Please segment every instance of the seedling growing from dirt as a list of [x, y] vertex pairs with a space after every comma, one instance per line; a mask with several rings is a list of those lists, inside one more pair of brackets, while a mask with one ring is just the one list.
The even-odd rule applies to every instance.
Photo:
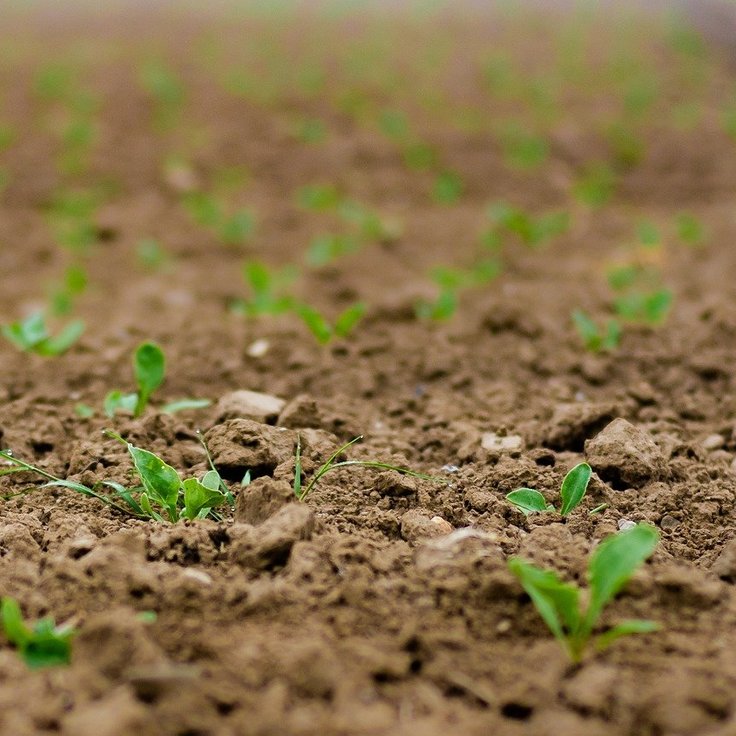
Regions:
[[68, 625], [56, 626], [53, 618], [42, 618], [30, 626], [24, 623], [19, 605], [15, 599], [8, 597], [3, 597], [0, 603], [0, 617], [5, 635], [9, 642], [16, 647], [20, 656], [31, 669], [35, 669], [69, 664], [71, 657], [71, 641], [77, 632]]
[[340, 200], [340, 195], [336, 187], [330, 184], [316, 184], [304, 186], [297, 191], [297, 199], [298, 203], [302, 208], [313, 211], [322, 212], [333, 208], [337, 206]]
[[134, 417], [139, 417], [145, 409], [151, 395], [163, 382], [165, 374], [165, 356], [160, 347], [154, 343], [146, 342], [138, 346], [133, 357], [133, 369], [138, 391], [130, 394], [123, 394], [119, 389], [108, 393], [104, 401], [105, 413], [112, 418], [118, 411], [132, 412]]
[[569, 226], [569, 216], [567, 212], [563, 211], [545, 213], [538, 217], [534, 217], [521, 209], [510, 205], [505, 202], [497, 202], [489, 207], [488, 216], [491, 222], [491, 227], [483, 236], [484, 245], [491, 250], [496, 250], [501, 246], [502, 236], [506, 233], [514, 234], [526, 245], [532, 247], [538, 247], [543, 245], [548, 241], [566, 232]]
[[[579, 506], [585, 495], [592, 473], [591, 467], [586, 463], [580, 463], [571, 469], [564, 478], [560, 492], [561, 503], [560, 514], [566, 516]], [[537, 512], [555, 511], [554, 506], [548, 503], [542, 494], [537, 490], [526, 488], [519, 488], [507, 494], [506, 499], [527, 515]]]
[[[534, 604], [543, 620], [574, 662], [580, 662], [588, 646], [601, 613], [622, 589], [634, 573], [653, 552], [660, 537], [654, 528], [643, 523], [630, 529], [611, 536], [602, 541], [591, 556], [588, 567], [589, 597], [586, 607], [581, 606], [581, 591], [577, 586], [562, 582], [553, 571], [544, 570], [517, 557], [511, 558], [508, 563], [510, 571], [516, 576]], [[621, 636], [657, 631], [657, 623], [645, 620], [627, 620], [613, 627], [595, 639], [596, 649], [603, 650]]]
[[322, 267], [327, 265], [340, 258], [360, 250], [360, 244], [357, 239], [349, 235], [322, 235], [314, 238], [311, 242], [306, 253], [306, 262], [309, 266], [316, 267]]
[[[226, 503], [232, 506], [235, 501], [215, 468], [206, 444], [202, 441], [210, 468], [200, 479], [192, 478], [182, 480], [178, 472], [153, 453], [134, 446], [114, 432], [106, 431], [107, 435], [125, 445], [131, 456], [141, 484], [129, 489], [114, 481], [102, 481], [91, 487], [74, 481], [60, 478], [16, 457], [8, 450], [0, 452], [0, 457], [12, 466], [0, 472], [0, 476], [21, 472], [31, 472], [48, 480], [41, 488], [56, 487], [65, 488], [95, 499], [126, 515], [163, 522], [167, 520], [173, 523], [179, 520], [211, 517], [217, 519], [221, 518], [214, 509]], [[247, 473], [242, 484], [246, 485], [250, 481]], [[106, 488], [112, 489], [112, 493], [106, 492]]]
[[313, 307], [306, 304], [298, 304], [293, 308], [297, 314], [320, 344], [326, 344], [336, 338], [345, 338], [350, 335], [364, 315], [367, 308], [366, 304], [362, 302], [356, 302], [339, 314], [334, 323], [330, 324], [326, 317]]
[[587, 166], [576, 183], [573, 190], [575, 196], [578, 200], [592, 208], [599, 208], [608, 203], [614, 193], [616, 185], [616, 176], [609, 166], [603, 163], [594, 163]]
[[65, 270], [61, 283], [52, 292], [50, 298], [52, 314], [59, 316], [68, 314], [72, 310], [74, 299], [80, 295], [86, 290], [88, 282], [87, 272], [82, 266], [76, 265], [72, 265]]
[[278, 315], [290, 310], [294, 304], [294, 298], [284, 293], [298, 275], [294, 266], [287, 266], [279, 270], [275, 269], [270, 269], [263, 263], [259, 261], [247, 261], [243, 267], [243, 276], [250, 291], [250, 299], [236, 300], [231, 306], [232, 311], [251, 317], [266, 315]]
[[591, 317], [579, 308], [572, 313], [572, 320], [585, 348], [593, 353], [614, 351], [620, 343], [622, 331], [620, 323], [614, 319], [610, 319], [604, 327], [599, 327]]
[[549, 148], [547, 143], [542, 137], [528, 133], [522, 126], [512, 124], [505, 129], [501, 138], [505, 160], [507, 164], [515, 168], [526, 169], [537, 168], [547, 159]]
[[702, 244], [705, 239], [705, 229], [701, 221], [693, 215], [689, 213], [683, 212], [678, 215], [676, 221], [676, 225], [678, 236], [685, 244], [692, 246], [697, 246]]
[[169, 260], [169, 256], [158, 241], [152, 238], [144, 238], [138, 242], [136, 249], [136, 258], [139, 265], [145, 269], [153, 271], [159, 270], [165, 267]]
[[658, 289], [649, 293], [634, 292], [617, 298], [614, 303], [616, 313], [623, 320], [653, 325], [661, 324], [665, 319], [673, 301], [673, 293], [668, 289]]
[[461, 178], [456, 172], [446, 171], [439, 174], [435, 180], [432, 191], [432, 196], [435, 201], [441, 204], [450, 205], [458, 201], [462, 195], [464, 188], [464, 184]]
[[40, 311], [32, 314], [25, 319], [0, 328], [2, 335], [19, 349], [26, 352], [32, 352], [45, 357], [58, 356], [69, 350], [84, 332], [85, 326], [83, 320], [74, 320], [68, 323], [53, 337], [49, 332], [44, 313]]
[[395, 471], [401, 474], [435, 482], [445, 482], [440, 479], [435, 478], [404, 468], [378, 461], [348, 460], [337, 460], [347, 448], [362, 440], [363, 436], [359, 436], [338, 448], [316, 471], [306, 486], [302, 483], [301, 441], [298, 436], [295, 454], [295, 473], [293, 487], [294, 493], [298, 500], [304, 501], [320, 480], [328, 473], [341, 468], [352, 467], [362, 467]]

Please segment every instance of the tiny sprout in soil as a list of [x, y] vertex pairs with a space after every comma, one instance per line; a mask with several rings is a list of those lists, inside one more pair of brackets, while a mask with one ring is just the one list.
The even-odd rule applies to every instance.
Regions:
[[367, 308], [365, 303], [357, 302], [339, 314], [334, 323], [330, 324], [326, 318], [312, 306], [305, 304], [299, 304], [295, 306], [295, 312], [299, 316], [315, 338], [321, 344], [326, 344], [336, 338], [345, 338], [349, 336], [362, 318]]
[[57, 334], [52, 336], [49, 332], [43, 312], [35, 312], [25, 319], [0, 328], [4, 337], [22, 351], [35, 353], [45, 357], [58, 356], [70, 349], [83, 333], [85, 328], [84, 322], [80, 320], [74, 320], [66, 324]]
[[609, 320], [604, 327], [599, 327], [589, 315], [583, 311], [578, 309], [572, 313], [572, 320], [585, 348], [593, 353], [614, 351], [619, 345], [622, 331], [620, 323], [614, 319]]
[[[138, 346], [133, 357], [133, 367], [135, 380], [138, 388], [137, 392], [124, 394], [119, 390], [114, 390], [107, 394], [104, 401], [104, 410], [107, 416], [113, 418], [117, 412], [125, 412], [132, 413], [134, 417], [138, 417], [145, 411], [151, 395], [163, 382], [165, 375], [165, 355], [159, 346], [151, 342], [145, 342]], [[202, 408], [208, 406], [211, 402], [206, 399], [183, 399], [165, 404], [160, 410], [165, 413], [174, 413], [185, 410]]]
[[[591, 467], [586, 463], [580, 463], [571, 469], [564, 478], [560, 492], [561, 503], [560, 514], [566, 516], [579, 506], [585, 495], [592, 473]], [[548, 503], [542, 494], [537, 490], [526, 488], [519, 488], [506, 495], [507, 500], [526, 514], [537, 512], [555, 511], [554, 506]]]
[[[509, 559], [509, 567], [533, 602], [543, 620], [574, 662], [581, 661], [603, 609], [614, 599], [636, 571], [653, 552], [658, 542], [658, 532], [649, 525], [639, 524], [633, 528], [608, 537], [600, 543], [590, 558], [587, 575], [590, 591], [587, 606], [581, 607], [581, 590], [575, 585], [562, 582], [553, 571], [544, 570], [517, 557]], [[645, 620], [626, 620], [595, 638], [596, 649], [603, 650], [621, 636], [657, 631], [657, 623]]]
[[19, 604], [14, 598], [4, 597], [0, 603], [0, 617], [5, 635], [9, 642], [16, 647], [20, 656], [31, 669], [69, 664], [71, 657], [71, 640], [77, 632], [68, 625], [56, 626], [53, 618], [42, 618], [30, 626], [23, 621]]
[[303, 485], [301, 451], [301, 441], [298, 437], [295, 455], [295, 473], [293, 487], [294, 493], [298, 500], [304, 501], [320, 480], [328, 473], [345, 467], [362, 467], [386, 470], [392, 470], [404, 475], [434, 482], [445, 482], [442, 480], [404, 468], [378, 461], [350, 460], [337, 460], [346, 449], [363, 439], [361, 435], [340, 447], [318, 468], [306, 486]]

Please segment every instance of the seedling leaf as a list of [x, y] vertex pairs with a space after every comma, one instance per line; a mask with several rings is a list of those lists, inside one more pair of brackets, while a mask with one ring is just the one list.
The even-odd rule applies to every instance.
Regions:
[[563, 481], [561, 488], [561, 495], [562, 503], [560, 512], [564, 517], [578, 506], [582, 500], [586, 492], [592, 473], [591, 467], [586, 463], [580, 463], [570, 470]]
[[180, 513], [181, 518], [194, 519], [199, 517], [203, 510], [212, 508], [222, 504], [226, 501], [225, 496], [217, 488], [213, 490], [207, 487], [196, 478], [190, 478], [183, 481], [182, 485], [184, 492], [184, 506]]
[[139, 388], [138, 399], [135, 409], [135, 416], [139, 416], [145, 408], [151, 393], [157, 389], [163, 381], [165, 373], [165, 356], [160, 347], [154, 343], [145, 342], [136, 349], [133, 362], [135, 379]]
[[635, 571], [653, 552], [659, 540], [659, 535], [654, 527], [644, 524], [640, 524], [632, 528], [607, 538], [595, 550], [590, 561], [588, 575], [591, 592], [590, 602], [585, 619], [586, 627], [591, 630], [603, 609], [623, 587]]
[[596, 640], [595, 645], [598, 650], [603, 650], [609, 647], [615, 641], [619, 638], [630, 635], [642, 633], [651, 633], [659, 630], [660, 626], [655, 622], [648, 620], [635, 620], [631, 619], [620, 623], [601, 635]]
[[209, 406], [212, 402], [208, 399], [182, 399], [168, 403], [161, 407], [161, 412], [164, 413], [173, 414], [182, 411], [200, 409]]
[[182, 483], [177, 471], [166, 463], [153, 453], [126, 443], [129, 451], [147, 494], [157, 502], [166, 507], [173, 522], [177, 518], [176, 508], [178, 496]]
[[536, 512], [542, 512], [554, 510], [541, 493], [535, 490], [526, 488], [519, 488], [507, 494], [505, 498], [527, 515]]

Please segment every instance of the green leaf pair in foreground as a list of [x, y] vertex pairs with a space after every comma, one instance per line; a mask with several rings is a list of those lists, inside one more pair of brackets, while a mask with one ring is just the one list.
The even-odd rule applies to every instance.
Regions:
[[8, 597], [3, 597], [0, 603], [0, 618], [5, 636], [18, 650], [21, 657], [31, 669], [69, 664], [71, 656], [71, 640], [77, 632], [69, 626], [56, 626], [52, 618], [42, 618], [30, 626], [24, 623], [20, 607], [15, 599]]
[[[107, 416], [111, 418], [120, 412], [132, 413], [134, 417], [138, 417], [145, 411], [151, 395], [160, 387], [164, 380], [166, 362], [164, 353], [159, 346], [151, 342], [143, 342], [136, 350], [133, 357], [133, 371], [138, 391], [126, 394], [119, 390], [115, 390], [108, 393], [104, 400], [104, 410]], [[160, 410], [165, 413], [173, 413], [184, 410], [202, 408], [208, 406], [211, 402], [205, 399], [184, 399], [164, 405]]]
[[[602, 541], [591, 556], [588, 567], [589, 596], [587, 606], [581, 605], [581, 591], [577, 586], [562, 582], [554, 572], [541, 569], [517, 557], [508, 560], [509, 569], [519, 580], [547, 625], [575, 663], [580, 661], [593, 636], [593, 632], [604, 609], [622, 589], [636, 571], [652, 554], [658, 542], [659, 536], [655, 528], [645, 524], [640, 524], [630, 529], [611, 536]], [[611, 628], [595, 639], [597, 649], [604, 649], [621, 636], [657, 631], [657, 623], [645, 620], [627, 620]]]
[[[580, 463], [571, 469], [564, 478], [560, 492], [561, 502], [560, 515], [565, 516], [578, 507], [585, 495], [592, 473], [591, 467], [586, 463]], [[542, 494], [537, 490], [526, 488], [519, 488], [507, 494], [505, 498], [527, 515], [536, 512], [542, 512], [555, 511], [554, 506], [548, 503]]]
[[[61, 487], [92, 497], [126, 515], [163, 522], [168, 521], [174, 523], [181, 519], [219, 518], [215, 509], [226, 504], [233, 505], [235, 501], [214, 466], [206, 446], [203, 442], [210, 468], [201, 479], [191, 478], [182, 480], [177, 471], [152, 452], [136, 447], [114, 432], [107, 431], [106, 435], [126, 445], [141, 484], [129, 489], [114, 481], [103, 481], [91, 487], [74, 481], [59, 478], [33, 465], [15, 457], [8, 451], [0, 452], [0, 457], [13, 466], [0, 472], [0, 476], [25, 471], [36, 473], [49, 481], [41, 487]], [[111, 489], [111, 493], [104, 489]]]
[[26, 352], [32, 352], [45, 357], [57, 356], [66, 352], [80, 338], [85, 328], [84, 322], [80, 320], [74, 320], [68, 323], [55, 335], [51, 335], [46, 323], [46, 318], [43, 312], [39, 311], [32, 314], [27, 318], [8, 325], [3, 325], [0, 329], [4, 337], [19, 349]]

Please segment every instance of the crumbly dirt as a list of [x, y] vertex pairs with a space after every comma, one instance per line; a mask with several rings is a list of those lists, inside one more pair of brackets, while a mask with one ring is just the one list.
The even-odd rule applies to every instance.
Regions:
[[[60, 190], [107, 185], [96, 219], [96, 241], [84, 262], [91, 282], [74, 309], [88, 324], [81, 341], [62, 358], [44, 359], [0, 344], [0, 436], [4, 447], [54, 473], [87, 483], [131, 478], [125, 449], [101, 434], [109, 426], [189, 474], [207, 467], [196, 432], [201, 429], [238, 502], [224, 520], [160, 524], [133, 520], [65, 489], [42, 489], [0, 502], [0, 593], [17, 597], [29, 619], [49, 615], [78, 627], [71, 667], [31, 672], [8, 643], [0, 642], [0, 734], [223, 736], [473, 734], [601, 736], [736, 735], [736, 404], [732, 366], [736, 360], [735, 145], [719, 124], [723, 103], [735, 86], [729, 54], [716, 48], [697, 60], [703, 75], [688, 87], [682, 61], [652, 18], [619, 21], [594, 13], [579, 27], [566, 16], [442, 12], [415, 14], [216, 13], [132, 10], [82, 15], [14, 8], [0, 30], [0, 119], [18, 129], [17, 140], [0, 155], [9, 182], [0, 196], [0, 317], [7, 323], [36, 306], [73, 257], [55, 241], [45, 213]], [[514, 553], [558, 570], [567, 580], [583, 580], [591, 548], [626, 520], [651, 522], [662, 532], [658, 549], [604, 616], [604, 626], [628, 617], [657, 620], [661, 631], [623, 640], [573, 666], [554, 640], [505, 564]], [[330, 315], [361, 298], [370, 309], [352, 336], [322, 348], [292, 316], [249, 320], [228, 311], [229, 302], [245, 295], [240, 263], [255, 256], [275, 266], [300, 260], [311, 236], [338, 226], [329, 214], [309, 213], [295, 203], [299, 186], [324, 182], [404, 223], [398, 240], [370, 245], [323, 269], [305, 269], [297, 293]], [[547, 125], [550, 159], [532, 172], [505, 163], [494, 118], [524, 114], [524, 102], [512, 97], [493, 103], [479, 63], [503, 48], [527, 74], [544, 75], [557, 51], [577, 38], [591, 76], [567, 90], [564, 111]], [[659, 265], [676, 301], [666, 325], [626, 328], [619, 351], [598, 355], [584, 352], [570, 324], [571, 309], [583, 306], [599, 319], [610, 313], [605, 268], [628, 255], [640, 218], [656, 223], [666, 235]], [[429, 267], [472, 262], [489, 203], [503, 199], [534, 212], [569, 208], [571, 230], [542, 249], [507, 243], [502, 276], [488, 286], [467, 292], [453, 320], [430, 325], [413, 315], [417, 298], [432, 294]], [[620, 101], [599, 66], [617, 47], [630, 49], [660, 83], [659, 107], [640, 126], [646, 152], [637, 164], [621, 168], [613, 200], [594, 211], [570, 197], [582, 165], [611, 155], [600, 132]], [[69, 111], [32, 93], [39, 68], [56, 61], [68, 63], [99, 100], [95, 145], [82, 171], [60, 172], [58, 130]], [[228, 197], [256, 213], [257, 228], [246, 246], [225, 246], [180, 205], [182, 186], [212, 187], [225, 166], [248, 172]], [[443, 206], [431, 200], [432, 175], [405, 167], [398, 146], [379, 132], [371, 111], [406, 109], [414, 129], [466, 183], [460, 202]], [[102, 416], [102, 398], [113, 388], [131, 389], [130, 353], [145, 338], [159, 341], [168, 358], [167, 380], [142, 419]], [[328, 474], [303, 505], [291, 493], [296, 437], [301, 435], [306, 478], [341, 443], [363, 434], [349, 457], [379, 459], [443, 479], [438, 483], [365, 468]], [[587, 455], [596, 471], [583, 507], [565, 520], [554, 514], [525, 517], [503, 499], [518, 486], [536, 487], [554, 501], [563, 476]], [[160, 55], [185, 81], [187, 100], [174, 127], [156, 128], [151, 101], [137, 81], [141, 63]], [[671, 222], [683, 210], [698, 215], [708, 236], [699, 248], [678, 243]], [[147, 271], [136, 261], [136, 245], [143, 237], [157, 238], [171, 258], [164, 270]], [[328, 69], [326, 84], [316, 93], [282, 78], [316, 58]], [[345, 112], [357, 50], [369, 60], [361, 82], [367, 113]], [[220, 84], [234, 68], [268, 81], [259, 94], [237, 96]], [[182, 396], [212, 398], [211, 408], [168, 416], [155, 407]], [[665, 112], [692, 96], [700, 114], [690, 126], [667, 124]], [[248, 414], [231, 394], [245, 389], [283, 399]], [[326, 140], [307, 145], [293, 132], [304, 117], [324, 121]], [[26, 474], [1, 479], [4, 494], [26, 489], [38, 480]], [[165, 163], [174, 154], [188, 162], [178, 176]], [[97, 410], [90, 419], [74, 412], [79, 401]], [[243, 489], [238, 482], [247, 468], [255, 480]], [[136, 617], [143, 610], [158, 614], [153, 624]]]

